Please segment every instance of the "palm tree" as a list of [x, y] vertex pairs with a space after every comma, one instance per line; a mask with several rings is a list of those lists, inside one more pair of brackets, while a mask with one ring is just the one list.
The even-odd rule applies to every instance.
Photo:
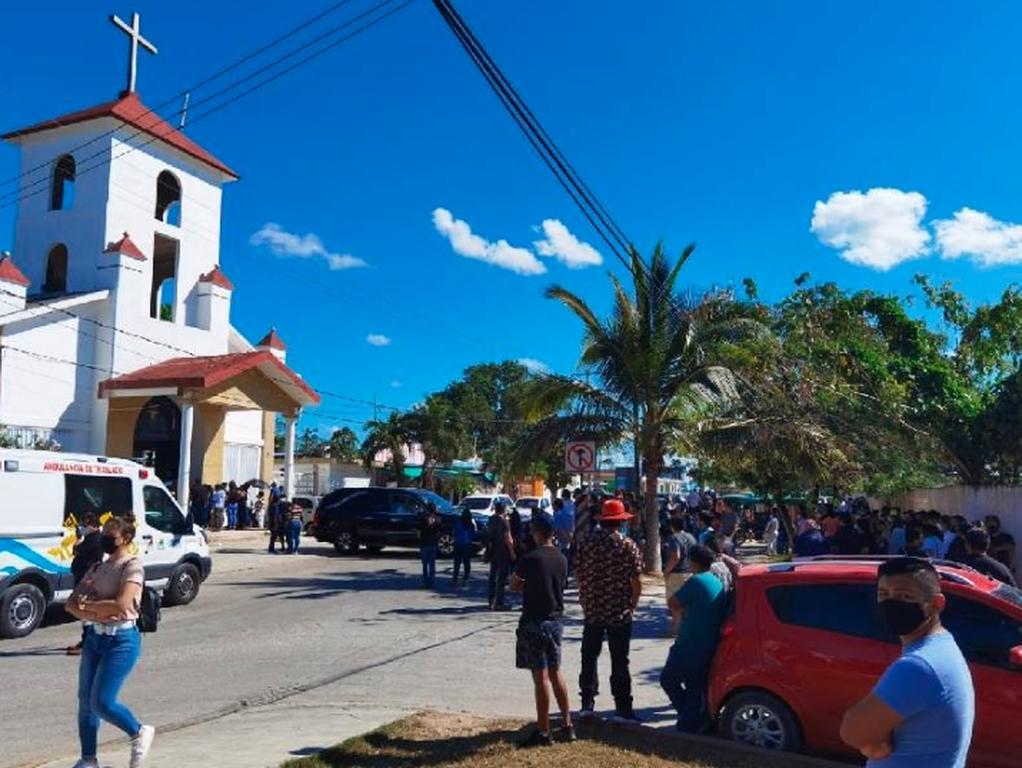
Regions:
[[367, 469], [371, 467], [376, 455], [381, 452], [389, 452], [391, 456], [391, 469], [399, 486], [404, 482], [405, 449], [412, 440], [412, 436], [405, 419], [397, 412], [391, 412], [385, 420], [375, 419], [365, 423], [366, 434], [360, 449], [363, 462]]
[[421, 487], [435, 490], [435, 469], [438, 464], [448, 464], [456, 458], [458, 453], [466, 442], [466, 432], [451, 403], [439, 395], [432, 395], [427, 398], [426, 402], [404, 415], [402, 419], [410, 439], [420, 444], [423, 452], [423, 467], [420, 483]]
[[525, 450], [537, 450], [558, 440], [587, 437], [610, 445], [630, 440], [634, 446], [637, 470], [641, 459], [646, 467], [645, 494], [646, 569], [658, 572], [660, 555], [656, 493], [658, 476], [665, 455], [683, 431], [693, 429], [714, 407], [737, 396], [734, 373], [724, 364], [726, 347], [737, 339], [767, 330], [756, 321], [742, 316], [730, 292], [715, 290], [696, 297], [676, 290], [680, 272], [695, 248], [689, 245], [672, 266], [661, 244], [656, 246], [647, 264], [633, 248], [631, 254], [632, 292], [611, 275], [615, 303], [608, 319], [600, 319], [583, 298], [560, 286], [550, 286], [545, 295], [566, 305], [584, 325], [581, 365], [595, 380], [550, 375], [538, 377], [530, 396], [530, 414], [538, 419]]

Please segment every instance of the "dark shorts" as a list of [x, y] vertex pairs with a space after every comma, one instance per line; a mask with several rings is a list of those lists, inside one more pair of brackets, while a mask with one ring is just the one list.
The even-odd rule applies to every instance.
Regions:
[[557, 671], [561, 665], [561, 651], [563, 628], [559, 618], [545, 621], [524, 621], [520, 623], [517, 632], [516, 655], [516, 667], [520, 669]]

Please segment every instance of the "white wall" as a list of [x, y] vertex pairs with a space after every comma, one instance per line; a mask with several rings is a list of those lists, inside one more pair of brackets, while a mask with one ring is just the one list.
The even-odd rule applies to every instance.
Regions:
[[225, 414], [224, 433], [225, 442], [263, 446], [262, 425], [262, 411], [230, 411]]
[[[93, 361], [98, 343], [89, 324], [67, 315], [51, 315], [11, 324], [2, 329], [0, 356], [0, 423], [14, 427], [32, 427], [57, 431], [56, 437], [67, 451], [90, 451], [93, 447], [90, 438], [93, 422], [92, 404], [96, 397], [96, 377], [93, 369], [64, 362], [76, 360]], [[88, 306], [78, 306], [74, 311], [77, 316], [88, 317], [96, 310]], [[15, 349], [25, 350], [36, 354], [26, 354]]]
[[904, 509], [925, 510], [934, 509], [943, 514], [962, 515], [971, 522], [990, 514], [999, 515], [1004, 529], [1015, 537], [1017, 543], [1022, 547], [1022, 486], [949, 486], [935, 489], [918, 489], [886, 502]]
[[[110, 126], [101, 121], [24, 137], [21, 152], [21, 182], [15, 229], [14, 262], [32, 282], [28, 293], [38, 293], [44, 281], [46, 258], [53, 245], [63, 242], [68, 248], [68, 288], [75, 291], [90, 291], [98, 288], [97, 260], [106, 242], [104, 238], [108, 190], [109, 166], [101, 163], [110, 141], [100, 140], [72, 153], [75, 147], [94, 139]], [[75, 157], [77, 169], [73, 203], [68, 210], [49, 211], [52, 173], [55, 161], [69, 151]], [[99, 152], [101, 157], [87, 159]]]

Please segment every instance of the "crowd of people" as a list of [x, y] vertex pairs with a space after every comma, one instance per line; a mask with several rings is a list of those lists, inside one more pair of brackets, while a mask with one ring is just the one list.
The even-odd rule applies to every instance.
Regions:
[[[1014, 586], [1017, 553], [1014, 538], [1004, 530], [997, 514], [971, 522], [961, 515], [943, 515], [935, 510], [905, 510], [885, 508], [875, 512], [864, 499], [844, 503], [836, 508], [828, 503], [813, 509], [799, 508], [793, 520], [795, 536], [790, 552], [796, 557], [831, 555], [902, 555], [961, 563], [989, 576]], [[775, 539], [767, 539], [768, 552], [787, 550], [786, 546], [777, 547]]]

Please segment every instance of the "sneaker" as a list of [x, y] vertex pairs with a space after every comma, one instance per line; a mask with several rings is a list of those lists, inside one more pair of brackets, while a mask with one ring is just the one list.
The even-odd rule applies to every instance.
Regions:
[[99, 768], [99, 764], [97, 758], [91, 758], [87, 759], [83, 758], [76, 762], [73, 768]]
[[615, 714], [612, 719], [615, 723], [630, 725], [639, 725], [643, 722], [631, 708], [618, 710]]
[[586, 719], [594, 717], [595, 703], [594, 698], [587, 698], [583, 697], [579, 717]]
[[562, 743], [573, 743], [577, 741], [577, 736], [573, 725], [566, 725], [557, 729], [555, 737], [555, 740]]
[[150, 751], [155, 735], [155, 730], [154, 726], [142, 725], [138, 734], [132, 741], [131, 750], [130, 768], [138, 768]]
[[549, 733], [543, 733], [537, 730], [527, 738], [518, 742], [517, 747], [520, 749], [529, 749], [539, 747], [551, 746], [553, 742]]

